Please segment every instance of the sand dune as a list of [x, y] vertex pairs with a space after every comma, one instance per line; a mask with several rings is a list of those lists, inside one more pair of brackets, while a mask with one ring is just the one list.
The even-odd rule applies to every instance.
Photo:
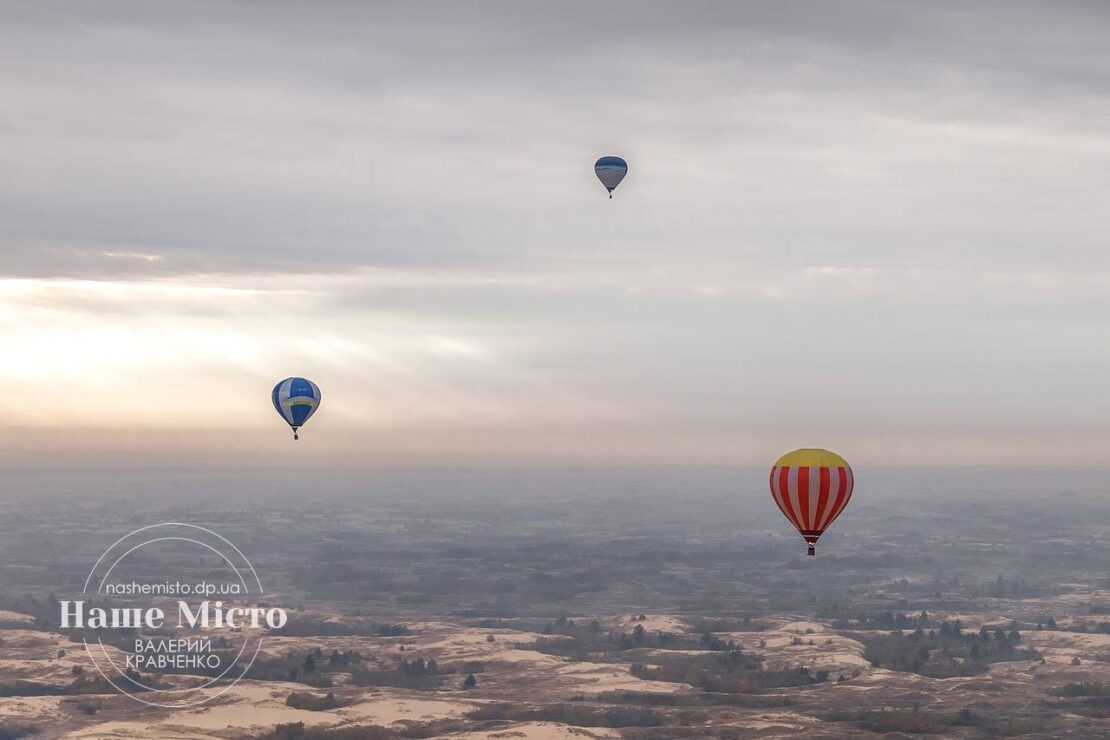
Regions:
[[527, 722], [513, 725], [502, 730], [477, 732], [468, 732], [450, 735], [446, 737], [470, 740], [582, 740], [588, 738], [620, 738], [620, 733], [615, 730], [596, 728], [587, 729], [548, 722]]

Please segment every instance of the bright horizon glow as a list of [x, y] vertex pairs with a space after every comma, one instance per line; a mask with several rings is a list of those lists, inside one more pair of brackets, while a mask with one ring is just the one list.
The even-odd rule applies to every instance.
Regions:
[[[806, 442], [837, 438], [844, 453], [877, 464], [1099, 464], [1107, 428], [1091, 418], [1092, 439], [1057, 450], [1043, 443], [1042, 429], [1006, 428], [1016, 416], [1004, 409], [969, 426], [958, 396], [945, 408], [923, 398], [901, 419], [882, 400], [901, 389], [874, 387], [875, 400], [846, 415], [825, 414], [838, 400], [799, 391], [777, 377], [776, 364], [735, 366], [735, 379], [762, 375], [762, 382], [732, 384], [733, 408], [715, 408], [714, 393], [729, 376], [701, 360], [689, 364], [654, 342], [653, 324], [633, 321], [623, 346], [608, 348], [572, 321], [543, 313], [499, 318], [408, 314], [391, 306], [410, 303], [409, 291], [434, 303], [493, 292], [540, 291], [562, 308], [622, 290], [640, 307], [663, 301], [699, 316], [707, 309], [729, 315], [735, 301], [777, 315], [797, 332], [805, 332], [815, 291], [834, 306], [883, 295], [881, 275], [816, 267], [804, 269], [773, 293], [718, 273], [718, 289], [707, 295], [693, 280], [685, 287], [673, 281], [634, 280], [635, 288], [594, 271], [578, 282], [568, 273], [543, 288], [541, 277], [389, 271], [339, 275], [250, 275], [117, 281], [26, 279], [0, 281], [0, 354], [10, 359], [0, 367], [0, 380], [12, 398], [34, 398], [34, 405], [8, 404], [5, 445], [21, 452], [56, 449], [157, 452], [176, 448], [200, 458], [231, 449], [246, 454], [273, 450], [286, 436], [267, 399], [271, 384], [291, 373], [304, 374], [323, 385], [324, 411], [307, 429], [308, 446], [328, 461], [397, 456], [403, 460], [554, 459], [587, 463], [754, 464], [787, 448], [800, 428]], [[1002, 282], [1045, 286], [1050, 296], [1089, 282], [1089, 278], [1017, 276]], [[731, 325], [771, 349], [778, 334], [762, 317]], [[837, 367], [855, 354], [835, 341], [821, 354]], [[993, 274], [976, 281], [965, 275], [968, 285], [948, 284], [955, 296], [999, 281]], [[598, 383], [598, 362], [605, 365], [619, 384]], [[849, 388], [852, 366], [837, 371]], [[718, 378], [716, 387], [698, 388], [706, 378]], [[903, 430], [900, 437], [884, 433], [887, 425]], [[541, 337], [532, 330], [538, 321], [548, 329]], [[367, 289], [378, 299], [355, 301]], [[694, 358], [707, 350], [687, 343]], [[901, 325], [886, 326], [894, 342]]]

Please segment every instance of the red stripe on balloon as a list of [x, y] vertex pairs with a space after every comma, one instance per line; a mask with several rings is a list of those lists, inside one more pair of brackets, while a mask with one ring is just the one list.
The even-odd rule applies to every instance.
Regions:
[[799, 529], [811, 529], [809, 517], [810, 469], [807, 465], [798, 468], [797, 478], [798, 498], [800, 511], [799, 524]]
[[815, 515], [812, 521], [812, 528], [817, 529], [821, 527], [822, 519], [828, 503], [831, 485], [830, 469], [826, 467], [820, 467], [820, 483], [818, 503]]
[[781, 501], [781, 492], [776, 481], [776, 475], [780, 469], [776, 467], [773, 467], [770, 474], [769, 483], [773, 500], [784, 516], [788, 516], [786, 510]]
[[801, 528], [791, 502], [789, 479], [790, 466], [783, 466], [780, 471], [780, 475], [779, 488], [784, 505], [786, 509], [785, 513], [787, 517], [797, 528]]

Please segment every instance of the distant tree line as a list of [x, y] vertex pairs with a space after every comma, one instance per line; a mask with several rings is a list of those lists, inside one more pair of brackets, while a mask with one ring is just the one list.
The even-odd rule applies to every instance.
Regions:
[[321, 618], [295, 618], [289, 620], [285, 626], [276, 630], [271, 630], [269, 634], [292, 637], [345, 636], [385, 637], [408, 636], [413, 634], [405, 624], [379, 623], [358, 620], [352, 621], [334, 621]]
[[942, 622], [939, 630], [925, 630], [919, 626], [910, 635], [898, 630], [888, 635], [852, 635], [866, 646], [864, 656], [874, 666], [939, 678], [976, 675], [985, 671], [989, 664], [996, 662], [1033, 659], [1037, 657], [1035, 651], [1019, 647], [1022, 641], [1020, 632], [1013, 630], [1007, 632], [1000, 627], [991, 630], [984, 626], [977, 632], [964, 631], [960, 620]]
[[826, 682], [829, 678], [829, 671], [821, 670], [811, 674], [808, 668], [780, 670], [764, 670], [758, 657], [736, 649], [710, 655], [672, 655], [655, 657], [653, 664], [633, 663], [630, 667], [630, 672], [639, 679], [689, 684], [711, 693], [728, 694], [756, 693], [765, 689], [802, 686]]
[[1044, 731], [1044, 722], [1036, 718], [994, 718], [983, 716], [967, 708], [951, 713], [923, 711], [916, 707], [911, 708], [873, 709], [839, 708], [828, 712], [823, 718], [830, 722], [847, 722], [855, 724], [862, 729], [879, 734], [898, 733], [919, 735], [932, 734], [945, 734], [954, 728], [975, 728], [989, 737], [1025, 735]]

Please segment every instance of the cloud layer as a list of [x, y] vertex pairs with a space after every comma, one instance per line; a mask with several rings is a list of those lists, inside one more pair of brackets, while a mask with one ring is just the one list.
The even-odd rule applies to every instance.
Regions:
[[[344, 459], [358, 459], [370, 448], [419, 457], [755, 462], [785, 447], [822, 443], [863, 459], [899, 462], [1098, 462], [1110, 431], [1099, 381], [1110, 367], [1101, 334], [1108, 317], [1110, 146], [1101, 125], [1110, 112], [1109, 12], [1099, 3], [713, 3], [451, 4], [381, 4], [24, 4], [5, 7], [0, 28], [0, 272], [0, 332], [6, 444], [21, 451], [70, 446], [82, 430], [111, 429], [103, 445], [173, 448], [202, 427], [214, 436], [199, 448], [268, 451], [277, 418], [264, 402], [271, 382], [295, 372], [324, 386], [325, 408], [311, 429]], [[610, 152], [627, 158], [631, 173], [612, 202], [592, 176], [592, 160]]]

